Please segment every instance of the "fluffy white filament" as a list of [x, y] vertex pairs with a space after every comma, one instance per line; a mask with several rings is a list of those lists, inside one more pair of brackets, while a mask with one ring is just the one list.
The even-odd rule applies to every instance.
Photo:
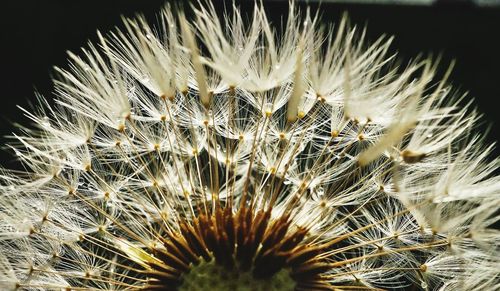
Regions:
[[349, 26], [345, 17], [335, 26], [320, 26], [318, 16], [302, 15], [291, 1], [289, 14], [280, 35], [269, 21], [263, 7], [256, 5], [248, 23], [237, 7], [223, 19], [209, 3], [195, 10], [192, 22], [182, 15], [176, 19], [170, 6], [161, 11], [159, 28], [150, 27], [142, 17], [124, 20], [124, 28], [99, 37], [100, 45], [91, 45], [78, 54], [69, 53], [70, 67], [57, 69], [55, 106], [42, 99], [35, 110], [22, 109], [37, 129], [22, 128], [10, 144], [25, 170], [19, 171], [0, 169], [0, 290], [140, 290], [148, 281], [140, 269], [148, 261], [155, 261], [144, 249], [161, 247], [161, 239], [166, 232], [180, 232], [179, 222], [193, 220], [200, 211], [214, 208], [218, 200], [238, 208], [242, 196], [249, 195], [259, 210], [273, 206], [272, 219], [290, 215], [293, 227], [310, 229], [307, 244], [332, 244], [322, 255], [333, 267], [322, 275], [334, 289], [349, 285], [372, 290], [414, 288], [424, 290], [498, 290], [500, 266], [498, 216], [500, 197], [499, 159], [490, 159], [492, 146], [484, 145], [481, 134], [474, 129], [478, 116], [446, 82], [449, 71], [440, 82], [436, 77], [437, 60], [418, 59], [405, 66], [396, 66], [393, 55], [388, 55], [391, 38], [383, 37], [367, 45], [364, 31]]

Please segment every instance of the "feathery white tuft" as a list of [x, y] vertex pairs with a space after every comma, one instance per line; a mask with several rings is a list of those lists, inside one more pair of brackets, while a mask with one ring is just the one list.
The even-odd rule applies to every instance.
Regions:
[[[238, 231], [248, 229], [252, 235], [230, 245], [235, 249], [260, 236], [258, 227], [252, 228], [239, 220], [246, 213], [254, 215], [250, 221], [263, 222], [266, 212], [271, 225], [288, 225], [275, 233], [267, 227], [255, 252], [267, 248], [267, 243], [281, 234], [284, 240], [266, 253], [284, 257], [291, 267], [275, 274], [276, 282], [294, 282], [296, 289], [441, 290], [496, 290], [500, 287], [498, 213], [500, 198], [499, 158], [490, 159], [493, 145], [487, 145], [475, 126], [478, 116], [446, 82], [452, 68], [438, 81], [438, 59], [418, 59], [405, 66], [395, 64], [396, 55], [389, 55], [391, 38], [383, 37], [368, 45], [363, 31], [349, 26], [346, 16], [335, 26], [321, 25], [319, 16], [300, 12], [292, 1], [282, 34], [271, 24], [262, 5], [256, 4], [248, 22], [236, 6], [221, 19], [212, 3], [195, 9], [193, 21], [168, 5], [160, 14], [160, 26], [151, 28], [144, 18], [124, 19], [124, 29], [99, 36], [99, 44], [83, 49], [79, 54], [69, 53], [69, 68], [56, 68], [55, 106], [41, 97], [35, 110], [22, 109], [36, 128], [21, 128], [11, 145], [25, 171], [0, 170], [0, 290], [152, 290], [156, 288], [182, 290], [188, 273], [217, 270], [221, 257], [203, 228], [192, 231], [208, 237], [198, 250], [186, 233], [211, 216], [216, 223], [209, 228], [221, 243], [231, 242], [231, 235], [219, 229], [233, 224]], [[318, 274], [305, 280], [303, 270], [293, 265], [306, 250], [318, 250], [305, 264]], [[177, 240], [213, 258], [198, 264], [184, 263], [203, 258], [181, 248]], [[303, 239], [286, 239], [305, 231]], [[256, 267], [264, 255], [251, 258]], [[293, 241], [297, 248], [280, 250]], [[167, 282], [176, 273], [177, 286]], [[255, 281], [259, 273], [266, 270], [254, 270]]]

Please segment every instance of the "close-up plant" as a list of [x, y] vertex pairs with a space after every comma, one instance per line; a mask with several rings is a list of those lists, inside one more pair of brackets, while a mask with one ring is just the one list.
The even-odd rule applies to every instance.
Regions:
[[181, 8], [166, 4], [153, 25], [143, 16], [123, 19], [123, 27], [98, 34], [98, 41], [69, 56], [69, 65], [54, 68], [54, 89], [50, 101], [38, 93], [36, 105], [21, 108], [31, 125], [17, 125], [14, 134], [8, 138], [8, 146], [22, 166], [17, 169], [0, 168], [0, 290], [491, 290], [500, 290], [500, 234], [497, 228], [500, 193], [499, 161], [478, 125], [480, 118], [468, 94], [449, 85], [454, 62], [446, 63], [440, 57], [419, 55], [404, 63], [391, 47], [392, 36], [367, 39], [365, 28], [351, 24], [347, 15], [329, 24], [318, 11], [291, 2], [281, 24], [271, 23], [263, 3], [256, 2], [252, 11], [242, 12], [235, 3], [222, 14], [208, 1]]

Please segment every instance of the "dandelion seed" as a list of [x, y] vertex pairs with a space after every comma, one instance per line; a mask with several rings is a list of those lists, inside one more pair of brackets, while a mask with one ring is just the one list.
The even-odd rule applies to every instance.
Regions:
[[248, 22], [235, 5], [222, 20], [211, 3], [195, 8], [193, 21], [168, 5], [160, 14], [160, 26], [151, 28], [143, 18], [124, 19], [124, 30], [99, 35], [99, 45], [90, 45], [79, 56], [70, 52], [70, 68], [57, 70], [55, 106], [41, 98], [36, 110], [22, 109], [37, 129], [23, 128], [10, 145], [26, 171], [0, 169], [0, 290], [389, 290], [495, 290], [500, 287], [499, 232], [493, 228], [498, 221], [500, 179], [496, 174], [500, 159], [489, 159], [491, 148], [473, 128], [478, 118], [446, 82], [452, 67], [439, 82], [436, 73], [438, 60], [419, 59], [404, 67], [395, 65], [389, 52], [390, 38], [382, 38], [367, 46], [364, 32], [351, 27], [344, 15], [337, 26], [319, 26], [320, 16], [300, 12], [292, 1], [282, 35], [271, 25], [261, 4], [256, 4]]

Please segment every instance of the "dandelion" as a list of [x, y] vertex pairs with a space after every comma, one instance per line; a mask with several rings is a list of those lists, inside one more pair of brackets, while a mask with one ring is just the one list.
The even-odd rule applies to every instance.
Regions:
[[281, 33], [269, 22], [262, 4], [256, 4], [251, 16], [243, 16], [236, 6], [221, 19], [212, 4], [200, 4], [191, 20], [167, 5], [160, 14], [158, 27], [149, 26], [143, 17], [124, 20], [124, 29], [98, 35], [100, 42], [70, 56], [69, 69], [58, 68], [55, 83], [55, 105], [40, 97], [40, 104], [33, 110], [23, 109], [37, 128], [22, 128], [10, 144], [25, 170], [0, 169], [0, 290], [423, 290], [499, 290], [500, 234], [497, 230], [500, 180], [496, 173], [500, 160], [489, 158], [492, 147], [484, 144], [482, 135], [474, 129], [479, 116], [447, 82], [451, 69], [438, 81], [438, 59], [418, 58], [403, 67], [389, 52], [390, 38], [382, 37], [369, 45], [364, 30], [350, 26], [345, 16], [335, 25], [320, 24], [320, 16], [308, 10], [300, 12], [292, 1]]

